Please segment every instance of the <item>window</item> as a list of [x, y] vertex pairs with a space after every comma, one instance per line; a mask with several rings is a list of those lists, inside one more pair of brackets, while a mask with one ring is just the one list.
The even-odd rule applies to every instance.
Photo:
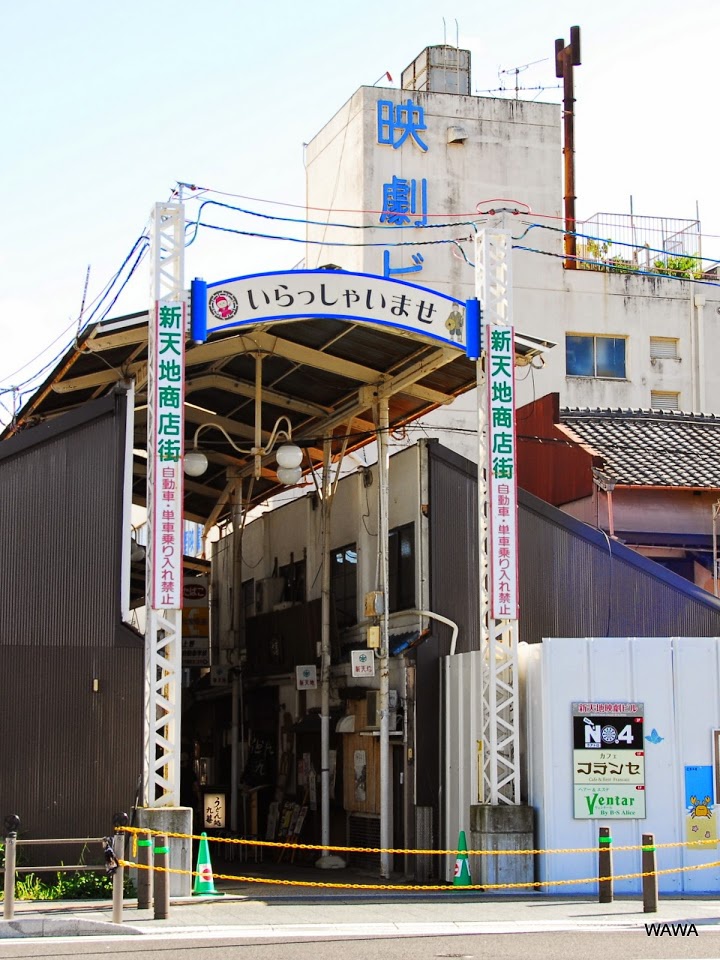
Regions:
[[395, 528], [389, 532], [389, 612], [411, 609], [415, 607], [415, 561], [414, 538], [414, 524], [410, 523], [403, 526]]
[[651, 391], [651, 408], [658, 410], [680, 410], [680, 396], [679, 392], [665, 391]]
[[650, 355], [651, 359], [669, 359], [676, 360], [680, 358], [678, 352], [679, 340], [676, 338], [656, 337], [650, 337]]
[[331, 566], [330, 579], [331, 596], [334, 603], [338, 629], [342, 630], [354, 625], [357, 621], [357, 548], [355, 543], [331, 550], [330, 559]]
[[571, 376], [626, 379], [626, 339], [622, 337], [583, 335], [566, 335], [566, 375]]
[[254, 579], [250, 579], [243, 582], [241, 587], [242, 593], [242, 603], [244, 618], [246, 620], [252, 616], [254, 616], [256, 611], [255, 606], [255, 583]]
[[305, 559], [295, 561], [291, 559], [290, 563], [279, 568], [279, 575], [283, 578], [285, 585], [283, 589], [282, 602], [299, 603], [304, 603], [306, 598], [305, 585], [305, 578], [306, 564]]

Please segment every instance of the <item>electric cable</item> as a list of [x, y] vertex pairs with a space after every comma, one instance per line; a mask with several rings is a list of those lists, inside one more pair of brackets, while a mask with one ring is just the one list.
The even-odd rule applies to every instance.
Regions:
[[[143, 255], [148, 250], [149, 238], [142, 233], [136, 240], [120, 266], [113, 276], [105, 285], [97, 296], [86, 306], [85, 313], [91, 311], [88, 317], [78, 330], [76, 335], [71, 342], [77, 342], [78, 336], [92, 321], [98, 311], [102, 309], [105, 299], [110, 293], [126, 265], [140, 244], [144, 242]], [[0, 382], [6, 383], [41, 357], [76, 325], [77, 321], [74, 321], [59, 334], [39, 353], [11, 373], [2, 378]], [[70, 345], [69, 342], [60, 352], [30, 377], [12, 386], [21, 387], [35, 380], [61, 357], [65, 354]], [[118, 297], [137, 268], [142, 257], [136, 261], [109, 308], [116, 302]]]
[[[212, 206], [250, 216], [280, 222], [297, 224], [303, 226], [317, 226], [326, 229], [374, 230], [391, 231], [413, 229], [449, 229], [465, 226], [476, 227], [477, 216], [474, 220], [459, 220], [455, 222], [419, 224], [415, 223], [397, 224], [388, 223], [370, 224], [352, 224], [328, 221], [321, 221], [302, 218], [285, 217], [244, 208], [211, 200], [205, 200], [200, 205], [195, 220], [186, 222], [185, 229], [193, 231], [191, 238], [185, 243], [187, 247], [196, 241], [198, 228], [202, 226], [212, 226], [200, 220], [205, 207]], [[401, 213], [409, 219], [419, 215], [409, 210]], [[383, 210], [380, 215], [395, 215], [396, 211]], [[426, 217], [430, 215], [423, 212], [422, 216]]]
[[[259, 239], [279, 240], [285, 242], [334, 247], [345, 247], [361, 248], [425, 246], [438, 245], [458, 244], [471, 238], [430, 240], [424, 241], [418, 240], [395, 242], [353, 242], [320, 240], [316, 241], [299, 238], [247, 231], [205, 223], [199, 223], [198, 226], [207, 229]], [[192, 241], [187, 244], [189, 246]]]

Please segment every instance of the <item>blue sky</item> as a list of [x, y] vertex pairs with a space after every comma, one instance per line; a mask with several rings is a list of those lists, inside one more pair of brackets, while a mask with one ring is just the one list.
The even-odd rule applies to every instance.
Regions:
[[[576, 71], [578, 216], [585, 217], [597, 211], [628, 212], [632, 194], [636, 213], [693, 218], [698, 201], [704, 235], [720, 235], [715, 123], [717, 43], [720, 36], [720, 3], [698, 0], [687, 7], [673, 2], [580, 4], [575, 0], [516, 0], [511, 4], [426, 0], [407, 3], [367, 0], [363, 3], [213, 0], [199, 4], [181, 0], [127, 0], [121, 5], [85, 0], [28, 0], [3, 11], [2, 87], [4, 92], [3, 229], [0, 244], [0, 391], [22, 383], [70, 341], [79, 312], [87, 267], [91, 266], [88, 301], [95, 297], [119, 266], [144, 227], [154, 202], [166, 199], [178, 179], [248, 197], [303, 203], [304, 196], [303, 147], [360, 85], [371, 85], [388, 70], [398, 86], [400, 73], [425, 46], [457, 39], [473, 52], [473, 92], [499, 87], [498, 73], [538, 61], [519, 74], [521, 85], [549, 87], [523, 96], [560, 102], [553, 62], [554, 40], [576, 23], [582, 27], [583, 63]], [[211, 279], [294, 265], [303, 255], [302, 245], [204, 235], [188, 252], [187, 273]], [[113, 310], [113, 315], [146, 308], [149, 276], [144, 265]], [[0, 392], [0, 403], [12, 406], [11, 394]]]

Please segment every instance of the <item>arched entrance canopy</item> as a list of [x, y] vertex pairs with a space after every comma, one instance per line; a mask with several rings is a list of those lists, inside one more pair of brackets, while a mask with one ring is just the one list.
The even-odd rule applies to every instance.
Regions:
[[334, 319], [357, 323], [383, 326], [465, 350], [467, 329], [465, 302], [438, 291], [407, 282], [375, 275], [331, 269], [319, 269], [256, 274], [207, 284], [200, 279], [192, 282], [191, 335], [196, 342], [204, 342], [209, 332], [241, 327], [262, 322], [304, 319]]
[[[207, 300], [222, 289], [259, 292], [254, 302], [270, 310], [214, 328], [208, 320], [206, 342], [188, 345], [186, 353], [185, 442], [188, 449], [199, 425], [212, 422], [224, 428], [239, 447], [250, 448], [254, 439], [256, 357], [262, 357], [261, 435], [265, 442], [280, 414], [289, 417], [293, 438], [306, 452], [305, 466], [322, 463], [323, 438], [333, 437], [333, 452], [339, 454], [346, 434], [349, 452], [375, 439], [372, 404], [387, 397], [391, 429], [400, 428], [476, 386], [476, 363], [467, 357], [463, 345], [451, 340], [445, 322], [462, 301], [407, 283], [331, 270], [256, 275], [207, 285]], [[101, 322], [86, 329], [25, 406], [3, 436], [53, 417], [109, 392], [117, 382], [133, 378], [136, 385], [133, 500], [144, 505], [146, 485], [147, 367], [148, 314], [143, 312]], [[199, 441], [210, 462], [208, 472], [198, 479], [185, 478], [185, 516], [206, 525], [228, 518], [238, 480], [252, 477], [254, 457], [238, 454], [219, 430], [206, 430]], [[349, 312], [339, 310], [338, 285], [380, 305], [384, 295], [389, 315], [378, 312], [376, 323], [362, 318], [351, 296]], [[309, 316], [303, 304], [293, 306], [293, 317], [281, 313], [288, 296], [314, 290], [322, 298], [322, 289], [327, 302], [338, 298], [338, 304], [322, 305], [327, 314]], [[271, 456], [252, 488], [252, 502], [259, 503], [280, 490]], [[524, 364], [553, 344], [516, 333], [516, 363]], [[403, 294], [423, 313], [417, 330], [391, 310]], [[280, 277], [293, 276], [298, 289], [282, 290]], [[425, 323], [428, 313], [437, 326]]]

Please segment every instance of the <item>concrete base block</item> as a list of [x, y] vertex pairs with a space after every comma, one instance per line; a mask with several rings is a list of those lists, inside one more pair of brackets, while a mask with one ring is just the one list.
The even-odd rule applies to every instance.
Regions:
[[[474, 805], [470, 807], [471, 847], [478, 850], [534, 850], [534, 809], [526, 805]], [[532, 854], [500, 854], [487, 856], [470, 857], [470, 869], [473, 884], [531, 883], [535, 880]]]
[[[165, 807], [163, 808], [137, 808], [137, 823], [138, 827], [166, 833], [178, 833], [191, 835], [193, 812], [191, 807]], [[190, 896], [192, 892], [192, 879], [191, 872], [194, 868], [192, 861], [192, 840], [169, 837], [169, 868], [187, 872], [169, 874], [170, 882], [170, 895], [174, 897]]]

